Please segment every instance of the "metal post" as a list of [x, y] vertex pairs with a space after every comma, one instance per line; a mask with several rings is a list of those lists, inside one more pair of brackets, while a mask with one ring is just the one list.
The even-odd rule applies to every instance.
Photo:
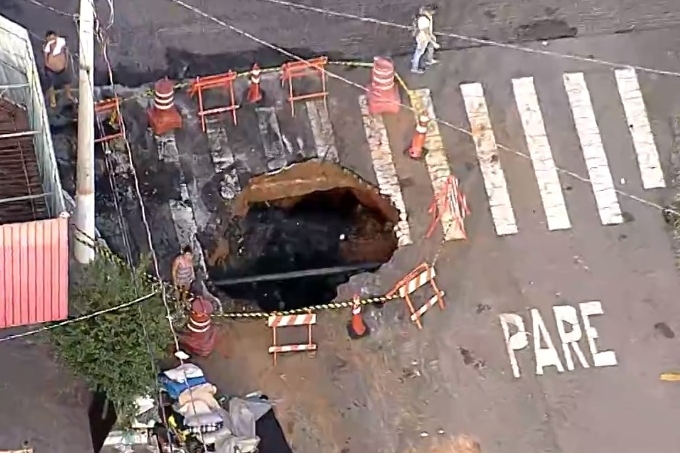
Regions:
[[76, 197], [76, 208], [75, 223], [77, 228], [74, 249], [74, 254], [77, 261], [83, 264], [88, 264], [94, 259], [95, 251], [92, 242], [95, 237], [94, 135], [94, 101], [93, 97], [94, 35], [95, 16], [94, 3], [90, 0], [80, 0], [79, 23], [79, 86], [78, 131]]

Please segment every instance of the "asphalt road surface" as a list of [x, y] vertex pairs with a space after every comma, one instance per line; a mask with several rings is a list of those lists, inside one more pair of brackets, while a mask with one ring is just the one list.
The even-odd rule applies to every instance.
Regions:
[[[150, 0], [141, 5], [133, 0], [114, 0], [113, 24], [106, 32], [109, 42], [109, 51], [117, 83], [133, 85], [185, 70], [188, 74], [213, 73], [252, 64], [256, 59], [261, 66], [280, 61], [280, 57], [270, 50], [169, 0]], [[441, 3], [436, 22], [438, 30], [506, 42], [511, 42], [605, 35], [677, 27], [680, 23], [680, 6], [675, 2], [658, 0], [642, 3], [629, 0], [616, 2], [604, 0], [566, 4], [555, 0], [537, 2], [491, 1], [473, 4], [465, 2]], [[369, 59], [376, 54], [405, 55], [411, 50], [411, 37], [409, 31], [287, 7], [262, 0], [245, 2], [212, 0], [199, 2], [187, 2], [208, 14], [267, 41], [301, 54], [328, 54], [334, 58]], [[0, 0], [2, 14], [29, 28], [39, 41], [49, 28], [67, 34], [73, 46], [77, 35], [72, 16], [78, 9], [78, 0], [54, 0], [40, 5], [37, 0]], [[317, 7], [409, 25], [421, 2], [410, 0], [385, 0], [365, 3], [346, 0], [339, 2], [325, 0], [307, 3]], [[445, 49], [466, 48], [477, 44], [451, 38], [441, 40]], [[110, 23], [108, 2], [101, 0], [95, 3], [102, 24]], [[107, 80], [100, 64], [99, 83]]]
[[[669, 200], [672, 178], [671, 153], [676, 146], [671, 120], [679, 114], [680, 77], [485, 46], [444, 38], [440, 66], [423, 76], [407, 80], [412, 88], [429, 88], [437, 118], [474, 133], [474, 140], [453, 128], [439, 125], [451, 165], [460, 179], [474, 213], [467, 222], [469, 243], [450, 247], [438, 264], [449, 306], [446, 316], [439, 316], [415, 342], [426, 351], [422, 364], [433, 364], [431, 388], [419, 392], [424, 427], [475, 433], [489, 452], [667, 452], [677, 449], [680, 387], [658, 382], [659, 372], [676, 367], [680, 311], [675, 299], [680, 287], [671, 240], [658, 207]], [[437, 20], [438, 29], [506, 42], [523, 41], [532, 48], [679, 72], [680, 4], [668, 2], [596, 2], [565, 5], [531, 2], [442, 5]], [[256, 60], [264, 65], [282, 61], [273, 53], [167, 0], [140, 2], [116, 1], [114, 23], [107, 32], [117, 84], [138, 85], [166, 74], [191, 76], [247, 66]], [[206, 1], [194, 4], [202, 10], [259, 37], [300, 54], [328, 54], [335, 58], [370, 59], [374, 54], [406, 55], [411, 37], [403, 30], [291, 9], [259, 0], [247, 2]], [[0, 0], [1, 13], [29, 28], [38, 40], [48, 28], [63, 31], [75, 42], [72, 18], [23, 0]], [[419, 5], [413, 2], [377, 2], [367, 5], [325, 1], [315, 6], [407, 24]], [[68, 14], [76, 11], [77, 1], [58, 0], [49, 5]], [[398, 175], [426, 185], [427, 174], [423, 169]], [[394, 342], [395, 353], [412, 356], [414, 342]], [[97, 3], [102, 22], [107, 16], [106, 2]]]
[[[677, 146], [671, 124], [678, 113], [678, 77], [491, 48], [457, 51], [431, 73], [411, 82], [432, 88], [439, 117], [473, 132], [474, 139], [445, 127], [441, 129], [474, 211], [468, 223], [471, 233], [469, 251], [452, 256], [461, 275], [451, 297], [471, 314], [476, 303], [482, 313], [454, 322], [457, 343], [483, 357], [491, 375], [503, 356], [505, 376], [492, 384], [488, 380], [463, 398], [469, 405], [487, 405], [490, 430], [506, 434], [488, 436], [503, 443], [497, 451], [664, 451], [680, 441], [672, 420], [678, 418], [678, 389], [657, 381], [659, 373], [676, 367], [677, 342], [674, 337], [680, 312], [675, 301], [680, 287], [669, 237], [657, 206], [667, 201], [673, 172], [670, 153]], [[531, 45], [535, 48], [675, 71], [680, 69], [675, 50], [680, 34], [677, 30], [659, 30], [632, 34], [597, 36]], [[565, 343], [570, 327], [559, 333], [566, 313], [581, 325], [573, 338], [587, 334], [587, 312], [605, 312], [593, 318], [599, 351], [613, 351], [595, 358], [583, 342], [582, 359]], [[544, 322], [558, 355], [548, 353], [540, 322]], [[527, 333], [515, 335], [518, 318], [519, 314]], [[643, 156], [646, 148], [660, 157], [653, 162]], [[503, 320], [511, 338], [504, 343]], [[544, 359], [556, 366], [541, 369]], [[482, 94], [487, 109], [479, 108]]]

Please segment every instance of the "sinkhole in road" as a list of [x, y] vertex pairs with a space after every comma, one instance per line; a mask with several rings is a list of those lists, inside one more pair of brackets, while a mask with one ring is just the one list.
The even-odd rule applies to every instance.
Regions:
[[[209, 259], [211, 279], [218, 290], [235, 299], [256, 304], [262, 311], [272, 311], [296, 309], [331, 302], [337, 295], [337, 287], [347, 282], [352, 275], [367, 271], [372, 272], [391, 259], [398, 243], [394, 228], [399, 218], [398, 212], [386, 197], [381, 196], [377, 189], [349, 171], [330, 163], [307, 161], [290, 167], [276, 174], [254, 177], [235, 201], [232, 210], [234, 216], [224, 236], [225, 241], [216, 259], [214, 255]], [[259, 280], [243, 282], [252, 278]]]

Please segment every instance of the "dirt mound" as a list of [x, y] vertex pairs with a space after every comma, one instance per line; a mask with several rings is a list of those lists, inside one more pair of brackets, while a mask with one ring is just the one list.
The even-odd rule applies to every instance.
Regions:
[[380, 212], [386, 220], [395, 224], [399, 221], [399, 213], [386, 198], [380, 195], [378, 189], [367, 183], [351, 172], [337, 165], [326, 162], [309, 161], [294, 165], [275, 174], [257, 176], [251, 179], [247, 187], [236, 198], [233, 210], [235, 216], [242, 217], [246, 215], [250, 206], [256, 203], [266, 202], [284, 208], [292, 207], [306, 195], [310, 193], [342, 188], [346, 188], [350, 190], [363, 206], [371, 210]]

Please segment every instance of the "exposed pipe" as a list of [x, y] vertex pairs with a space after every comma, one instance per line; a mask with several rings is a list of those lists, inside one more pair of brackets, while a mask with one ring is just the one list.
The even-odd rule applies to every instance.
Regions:
[[211, 281], [213, 286], [231, 286], [239, 284], [272, 281], [277, 281], [316, 276], [330, 275], [346, 273], [363, 270], [367, 270], [380, 267], [382, 263], [363, 263], [359, 264], [354, 264], [324, 268], [295, 271], [280, 273], [230, 278], [215, 281]]

